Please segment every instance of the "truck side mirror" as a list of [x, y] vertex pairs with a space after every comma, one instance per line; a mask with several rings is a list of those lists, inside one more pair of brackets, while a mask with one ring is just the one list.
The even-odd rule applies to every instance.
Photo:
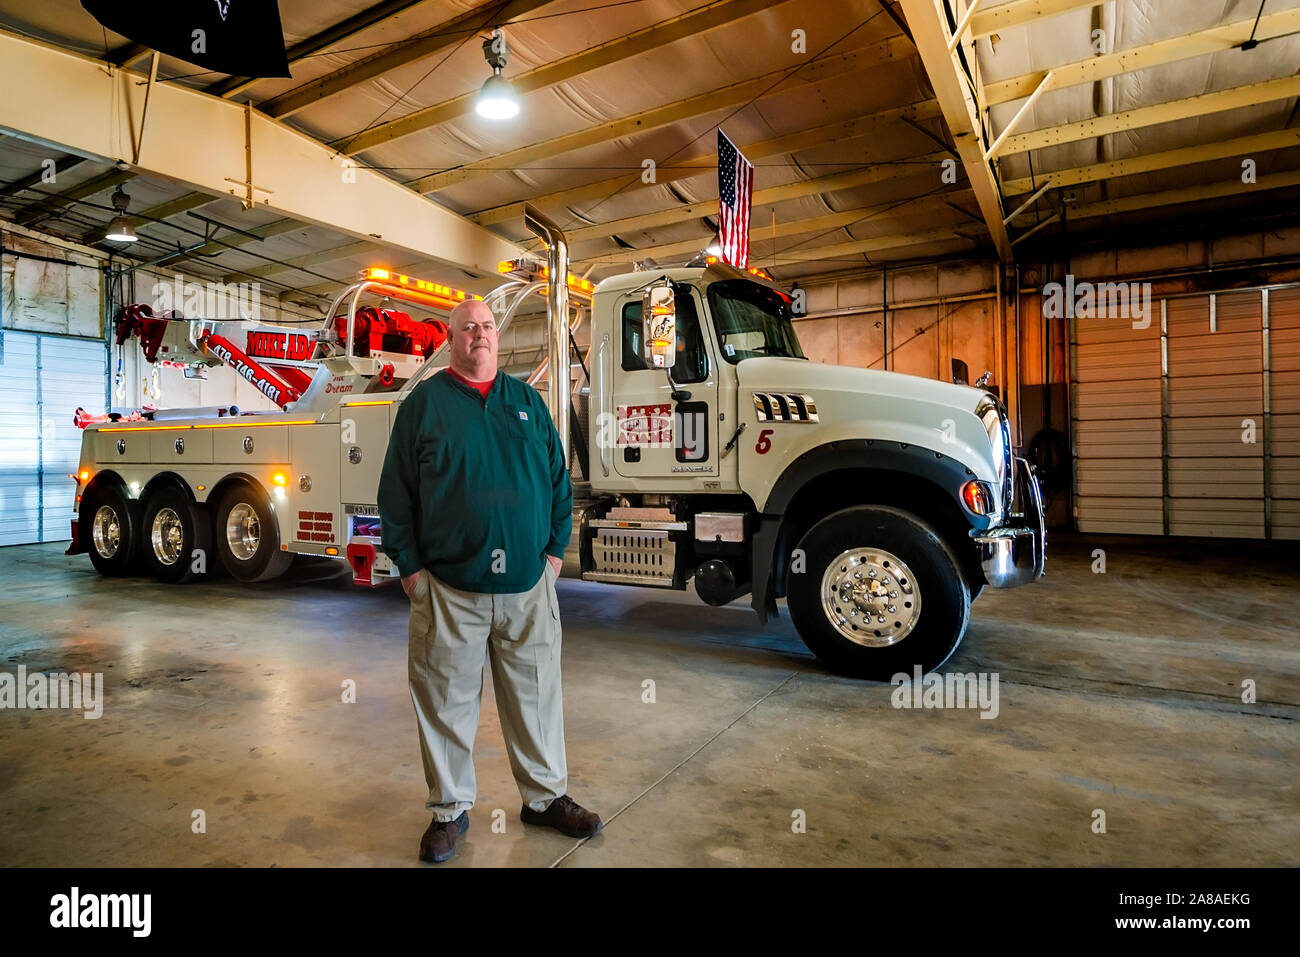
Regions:
[[676, 362], [676, 323], [674, 293], [671, 283], [665, 282], [652, 284], [643, 294], [642, 313], [642, 338], [644, 359], [648, 367], [670, 369]]

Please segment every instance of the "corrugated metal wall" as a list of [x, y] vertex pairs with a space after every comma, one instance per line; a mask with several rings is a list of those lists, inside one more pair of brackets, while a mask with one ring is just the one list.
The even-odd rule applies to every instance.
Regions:
[[1270, 456], [1266, 460], [1268, 476], [1269, 510], [1271, 538], [1300, 540], [1300, 288], [1270, 290], [1268, 303], [1269, 387], [1268, 427]]
[[1076, 318], [1071, 323], [1072, 428], [1076, 484], [1075, 517], [1078, 530], [1086, 532], [1254, 538], [1300, 538], [1300, 288], [1274, 287], [1163, 298], [1154, 303], [1151, 325], [1137, 329], [1129, 318]]
[[1130, 318], [1089, 318], [1072, 322], [1072, 445], [1076, 462], [1074, 513], [1080, 531], [1158, 534], [1162, 533], [1161, 340], [1159, 321], [1153, 320], [1148, 327], [1135, 329]]
[[5, 330], [0, 378], [0, 545], [69, 540], [75, 485], [68, 477], [78, 467], [82, 434], [72, 421], [77, 406], [103, 405], [106, 386], [107, 361], [105, 344], [100, 341]]

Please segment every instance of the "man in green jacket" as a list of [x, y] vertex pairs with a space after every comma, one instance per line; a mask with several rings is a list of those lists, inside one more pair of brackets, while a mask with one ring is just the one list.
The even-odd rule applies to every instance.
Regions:
[[450, 315], [450, 366], [418, 385], [402, 403], [395, 418], [379, 489], [383, 548], [399, 569], [410, 604], [408, 669], [433, 820], [420, 841], [420, 860], [437, 863], [451, 858], [477, 793], [471, 752], [478, 722], [484, 660], [490, 658], [495, 695], [510, 764], [523, 800], [521, 819], [580, 839], [596, 834], [603, 822], [567, 796], [560, 663], [561, 629], [555, 585], [572, 528], [572, 491], [559, 437], [541, 398], [532, 387], [498, 371], [496, 318], [484, 303], [474, 299], [458, 305]]

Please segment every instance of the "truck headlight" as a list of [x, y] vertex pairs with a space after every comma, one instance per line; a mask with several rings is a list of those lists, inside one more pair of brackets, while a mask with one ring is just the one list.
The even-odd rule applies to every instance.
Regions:
[[963, 499], [968, 509], [977, 515], [987, 515], [996, 511], [996, 498], [992, 489], [987, 482], [976, 480], [966, 482], [962, 489]]
[[1003, 512], [1010, 512], [1013, 493], [1012, 457], [1009, 424], [1000, 404], [994, 397], [986, 394], [977, 407], [976, 412], [986, 430], [989, 440]]

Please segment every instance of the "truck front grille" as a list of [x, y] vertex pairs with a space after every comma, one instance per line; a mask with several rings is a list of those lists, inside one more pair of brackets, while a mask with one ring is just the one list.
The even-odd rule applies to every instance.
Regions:
[[598, 528], [592, 540], [592, 555], [596, 573], [586, 576], [596, 580], [619, 581], [633, 581], [644, 584], [671, 586], [675, 567], [676, 545], [670, 538], [667, 531], [638, 528]]

